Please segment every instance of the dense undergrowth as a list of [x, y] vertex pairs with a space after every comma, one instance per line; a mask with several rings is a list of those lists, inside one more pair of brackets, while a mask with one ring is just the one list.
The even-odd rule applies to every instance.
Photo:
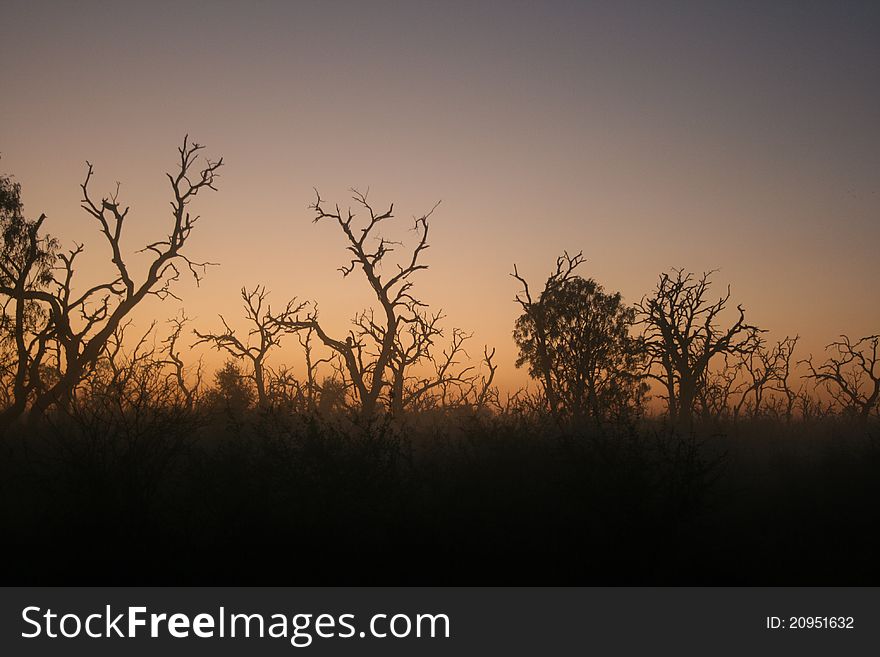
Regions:
[[877, 583], [880, 435], [877, 426], [853, 424], [840, 417], [793, 423], [761, 419], [703, 428], [682, 437], [651, 418], [621, 428], [559, 427], [540, 417], [460, 411], [429, 412], [362, 430], [341, 414], [301, 413], [282, 408], [249, 409], [214, 406], [188, 410], [179, 407], [141, 408], [137, 417], [107, 411], [56, 413], [45, 422], [17, 427], [2, 442], [0, 493], [7, 559], [6, 583], [249, 584], [864, 584]]

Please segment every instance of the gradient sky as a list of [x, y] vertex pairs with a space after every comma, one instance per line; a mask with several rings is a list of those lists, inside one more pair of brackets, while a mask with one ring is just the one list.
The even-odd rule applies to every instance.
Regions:
[[[446, 2], [6, 2], [2, 12], [3, 100], [0, 104], [0, 168], [22, 182], [27, 214], [48, 213], [47, 230], [66, 241], [86, 241], [83, 284], [109, 265], [97, 230], [77, 204], [86, 158], [96, 166], [95, 193], [122, 181], [121, 199], [132, 205], [127, 243], [130, 252], [166, 232], [168, 191], [164, 175], [185, 132], [227, 161], [217, 194], [199, 197], [195, 208], [204, 218], [191, 242], [193, 256], [220, 261], [199, 290], [187, 282], [178, 289], [202, 330], [216, 325], [215, 313], [238, 316], [240, 286], [266, 283], [278, 303], [290, 296], [317, 299], [328, 324], [339, 332], [368, 299], [366, 284], [335, 271], [345, 260], [341, 235], [330, 225], [313, 225], [308, 207], [316, 186], [327, 200], [346, 202], [349, 187], [369, 188], [376, 205], [394, 200], [403, 228], [438, 201], [426, 271], [418, 280], [421, 296], [458, 326], [475, 331], [475, 341], [497, 345], [502, 385], [519, 385], [526, 376], [514, 370], [515, 282], [508, 275], [514, 262], [538, 286], [564, 248], [587, 256], [582, 271], [634, 303], [654, 286], [659, 272], [674, 266], [697, 271], [719, 267], [718, 284], [732, 283], [734, 300], [745, 304], [749, 318], [778, 336], [801, 333], [804, 357], [844, 331], [856, 337], [880, 331], [877, 291], [880, 257], [880, 2], [732, 2], [728, 3]], [[172, 317], [180, 304], [148, 307], [151, 317]]]

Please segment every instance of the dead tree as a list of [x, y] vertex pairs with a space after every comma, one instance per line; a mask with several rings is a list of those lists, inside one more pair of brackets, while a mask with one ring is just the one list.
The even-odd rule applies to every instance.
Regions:
[[713, 302], [708, 298], [712, 271], [698, 277], [679, 269], [662, 275], [652, 296], [643, 298], [635, 307], [644, 326], [644, 346], [649, 359], [648, 376], [664, 385], [669, 416], [679, 430], [688, 431], [692, 428], [694, 405], [713, 359], [722, 354], [744, 355], [754, 351], [758, 343], [760, 329], [745, 322], [745, 311], [741, 305], [737, 306], [738, 316], [726, 329], [718, 325], [722, 314], [727, 307], [730, 297], [729, 286], [725, 295]]
[[333, 366], [338, 370], [338, 353], [329, 358], [316, 358], [314, 354], [314, 347], [312, 341], [314, 333], [314, 327], [310, 326], [304, 330], [296, 331], [297, 338], [303, 350], [306, 368], [305, 394], [310, 411], [316, 411], [318, 407], [318, 397], [323, 391], [323, 386], [317, 382], [318, 371], [321, 365], [325, 364]]
[[[487, 344], [483, 350], [483, 354], [479, 367], [475, 366], [468, 367], [466, 373], [460, 376], [450, 376], [445, 382], [439, 374], [435, 376], [434, 381], [440, 381], [439, 387], [440, 391], [439, 395], [435, 393], [434, 397], [443, 408], [468, 408], [479, 412], [493, 406], [496, 410], [501, 408], [498, 389], [492, 385], [498, 368], [494, 360], [495, 354], [495, 348], [489, 348]], [[438, 363], [446, 363], [448, 356], [454, 349], [443, 350], [444, 358], [435, 363], [435, 367], [442, 368]]]
[[[397, 355], [392, 361], [393, 382], [391, 399], [393, 412], [428, 407], [452, 408], [475, 404], [478, 398], [474, 395], [479, 377], [478, 369], [471, 362], [464, 345], [473, 337], [459, 328], [453, 328], [448, 343], [442, 347], [433, 340], [423, 341], [429, 330], [427, 322], [424, 326], [411, 325], [408, 332], [413, 334], [412, 342], [397, 350]], [[490, 358], [487, 362], [491, 372], [493, 365]], [[438, 331], [436, 338], [443, 338], [443, 333]], [[417, 364], [421, 367], [408, 367]]]
[[259, 403], [262, 407], [268, 403], [266, 372], [266, 358], [271, 350], [280, 345], [282, 336], [292, 331], [299, 321], [299, 314], [306, 307], [307, 303], [299, 303], [294, 299], [288, 302], [285, 308], [278, 314], [273, 314], [271, 307], [267, 301], [267, 292], [265, 287], [257, 286], [251, 292], [243, 287], [240, 294], [244, 304], [245, 315], [249, 325], [247, 337], [243, 340], [239, 338], [221, 314], [219, 318], [223, 326], [223, 332], [205, 333], [193, 330], [198, 339], [193, 346], [207, 343], [219, 351], [224, 350], [236, 359], [249, 361], [251, 368], [251, 378], [255, 385]]
[[731, 399], [737, 391], [739, 386], [737, 384], [741, 374], [742, 362], [725, 354], [723, 360], [723, 365], [706, 372], [704, 380], [699, 384], [695, 403], [699, 407], [701, 416], [705, 420], [721, 421], [727, 417], [731, 410]]
[[[123, 254], [123, 231], [129, 211], [118, 200], [119, 185], [114, 193], [96, 201], [89, 189], [94, 170], [89, 162], [85, 180], [82, 184], [82, 208], [96, 220], [110, 252], [114, 272], [106, 282], [96, 284], [79, 294], [74, 288], [75, 260], [84, 249], [80, 243], [67, 253], [58, 255], [61, 265], [52, 272], [51, 279], [44, 288], [33, 286], [22, 291], [23, 285], [4, 280], [0, 286], [0, 294], [37, 304], [47, 319], [32, 329], [27, 342], [18, 349], [19, 368], [29, 372], [18, 400], [0, 416], [0, 432], [23, 414], [30, 400], [32, 417], [40, 417], [52, 406], [69, 399], [75, 388], [94, 366], [113, 335], [135, 307], [149, 295], [164, 299], [175, 296], [172, 286], [185, 268], [198, 283], [209, 263], [193, 261], [186, 253], [185, 247], [200, 217], [190, 214], [189, 205], [203, 189], [215, 190], [215, 183], [222, 160], [199, 163], [202, 146], [185, 138], [180, 148], [176, 173], [167, 174], [172, 190], [170, 229], [166, 237], [146, 245], [140, 252], [152, 257], [142, 280], [136, 281]], [[53, 349], [57, 356], [52, 366], [56, 374], [51, 383], [45, 384], [39, 373], [42, 359]]]
[[826, 389], [840, 409], [865, 421], [877, 410], [880, 403], [880, 335], [873, 335], [864, 337], [855, 342], [845, 335], [841, 335], [841, 340], [833, 342], [826, 346], [826, 352], [830, 353], [826, 361], [815, 367], [811, 357], [803, 361], [809, 370], [806, 377], [824, 385]]
[[484, 346], [483, 362], [486, 367], [486, 372], [480, 379], [478, 391], [475, 398], [476, 400], [475, 407], [479, 410], [486, 408], [491, 404], [500, 410], [501, 405], [499, 391], [493, 385], [497, 370], [497, 365], [494, 361], [496, 351], [494, 347], [490, 350], [488, 346]]
[[795, 390], [792, 386], [792, 360], [799, 336], [795, 334], [793, 338], [787, 337], [779, 343], [779, 359], [773, 383], [773, 390], [781, 395], [783, 400], [783, 412], [786, 422], [791, 422], [799, 394], [803, 389]]
[[748, 407], [753, 419], [758, 417], [761, 413], [763, 403], [767, 392], [777, 389], [773, 384], [779, 382], [781, 378], [787, 380], [787, 371], [796, 338], [792, 339], [787, 336], [769, 349], [764, 346], [763, 340], [759, 337], [753, 350], [740, 354], [741, 371], [747, 376], [738, 389], [740, 397], [733, 410], [735, 419], [739, 418], [744, 408]]
[[373, 208], [365, 194], [352, 189], [354, 202], [368, 214], [364, 227], [355, 226], [356, 214], [350, 209], [344, 212], [337, 206], [328, 208], [316, 190], [316, 202], [310, 207], [315, 213], [314, 222], [333, 221], [344, 235], [351, 258], [349, 263], [339, 268], [345, 278], [359, 269], [369, 284], [379, 308], [378, 317], [368, 311], [355, 317], [355, 326], [346, 337], [332, 337], [321, 324], [316, 309], [303, 321], [286, 324], [295, 328], [312, 329], [324, 345], [338, 354], [344, 363], [346, 374], [360, 406], [360, 420], [367, 425], [376, 417], [385, 389], [392, 384], [391, 366], [397, 350], [400, 330], [406, 323], [414, 320], [414, 310], [426, 306], [413, 296], [413, 274], [428, 267], [419, 260], [428, 246], [429, 220], [437, 205], [427, 213], [415, 219], [414, 229], [418, 236], [417, 242], [402, 264], [396, 264], [396, 272], [385, 274], [382, 270], [388, 256], [398, 244], [378, 235], [378, 226], [393, 217], [393, 204], [381, 212]]
[[[431, 388], [431, 384], [426, 381], [423, 386], [421, 382], [411, 386], [407, 386], [407, 378], [412, 366], [430, 357], [435, 340], [442, 336], [440, 325], [442, 314], [438, 312], [432, 315], [420, 314], [417, 308], [402, 323], [404, 324], [395, 339], [395, 347], [389, 360], [390, 384], [390, 406], [392, 414], [400, 415], [406, 407], [417, 401]], [[381, 342], [381, 329], [371, 322], [364, 322], [362, 330], [376, 341]], [[453, 338], [453, 350], [456, 354], [462, 346], [463, 339], [456, 341], [457, 333]], [[438, 368], [441, 379], [443, 371]]]
[[168, 377], [174, 381], [184, 398], [187, 408], [192, 408], [202, 384], [202, 363], [200, 359], [194, 374], [194, 381], [190, 383], [187, 369], [178, 349], [178, 343], [184, 328], [189, 321], [185, 314], [181, 313], [178, 317], [172, 318], [169, 322], [172, 326], [172, 330], [163, 342], [164, 363], [171, 366], [172, 370]]
[[[389, 385], [388, 402], [392, 414], [398, 416], [407, 411], [430, 406], [451, 407], [477, 401], [473, 395], [479, 376], [478, 368], [471, 363], [465, 345], [473, 336], [458, 328], [452, 328], [448, 342], [442, 343], [447, 333], [441, 325], [444, 318], [442, 312], [428, 314], [413, 306], [409, 308], [409, 312], [401, 315], [398, 333], [388, 367], [390, 381]], [[376, 343], [380, 342], [381, 335], [375, 323], [362, 321], [362, 331]], [[487, 364], [492, 368], [491, 357]]]

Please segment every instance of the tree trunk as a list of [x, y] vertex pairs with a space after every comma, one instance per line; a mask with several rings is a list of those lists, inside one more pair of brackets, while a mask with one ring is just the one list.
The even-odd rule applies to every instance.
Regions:
[[693, 410], [696, 392], [696, 383], [692, 380], [688, 378], [682, 378], [679, 388], [679, 395], [676, 422], [676, 428], [683, 433], [690, 433], [693, 429]]

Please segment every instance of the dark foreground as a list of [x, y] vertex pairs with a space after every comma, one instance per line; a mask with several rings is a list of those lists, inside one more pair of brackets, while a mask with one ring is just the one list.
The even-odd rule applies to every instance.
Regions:
[[388, 426], [365, 435], [339, 422], [269, 411], [194, 419], [169, 416], [145, 434], [123, 424], [110, 427], [65, 419], [41, 428], [20, 429], [4, 439], [0, 464], [0, 498], [6, 558], [3, 584], [247, 584], [251, 585], [450, 584], [640, 584], [863, 585], [880, 583], [880, 431], [834, 418], [812, 422], [755, 421], [700, 431], [696, 437], [681, 438], [648, 421], [637, 429], [599, 433], [587, 430], [563, 432], [523, 418], [441, 414], [423, 415], [404, 428]]

